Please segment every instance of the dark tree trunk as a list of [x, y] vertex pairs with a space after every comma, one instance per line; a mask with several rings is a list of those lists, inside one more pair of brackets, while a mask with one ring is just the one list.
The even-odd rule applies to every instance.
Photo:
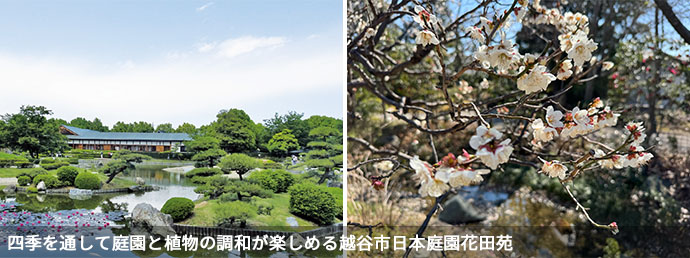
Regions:
[[675, 14], [672, 8], [666, 0], [654, 0], [657, 6], [662, 12], [674, 29], [683, 39], [686, 43], [690, 44], [690, 31], [682, 24], [680, 20]]
[[326, 168], [326, 170], [318, 182], [318, 184], [321, 184], [326, 180], [330, 173], [330, 168]]
[[114, 174], [110, 174], [108, 180], [104, 183], [108, 184], [114, 179], [117, 174], [113, 173]]

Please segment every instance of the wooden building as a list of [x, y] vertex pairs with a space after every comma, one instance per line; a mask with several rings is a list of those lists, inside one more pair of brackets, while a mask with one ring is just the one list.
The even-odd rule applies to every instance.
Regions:
[[69, 146], [75, 149], [101, 150], [105, 151], [112, 150], [127, 150], [143, 152], [162, 152], [172, 150], [176, 152], [185, 152], [184, 141], [192, 140], [187, 133], [142, 133], [120, 132], [102, 132], [63, 125], [60, 128], [60, 132], [67, 137]]

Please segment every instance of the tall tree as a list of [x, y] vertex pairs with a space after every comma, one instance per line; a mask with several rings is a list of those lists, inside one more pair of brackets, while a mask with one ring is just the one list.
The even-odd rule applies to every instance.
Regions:
[[274, 135], [268, 143], [266, 148], [273, 154], [279, 156], [286, 156], [289, 152], [289, 151], [298, 149], [300, 147], [298, 141], [290, 129], [284, 129], [284, 130]]
[[279, 115], [277, 112], [274, 117], [270, 119], [267, 119], [264, 121], [265, 125], [269, 132], [269, 135], [274, 135], [286, 129], [291, 130], [293, 135], [298, 139], [300, 145], [303, 146], [309, 141], [308, 134], [310, 129], [305, 121], [302, 119], [304, 115], [303, 113], [298, 113], [293, 111], [289, 111], [286, 115]]
[[243, 175], [249, 171], [255, 168], [259, 167], [260, 163], [259, 161], [245, 154], [239, 153], [233, 153], [222, 158], [218, 166], [226, 173], [234, 172], [238, 174], [240, 180], [243, 180]]
[[171, 123], [163, 123], [165, 124], [160, 124], [156, 127], [155, 132], [164, 133], [171, 133], [175, 131]]
[[78, 118], [72, 119], [69, 123], [69, 125], [80, 128], [98, 131], [108, 131], [108, 127], [103, 125], [100, 119], [96, 118], [95, 117], [93, 121], [90, 121], [87, 119], [80, 117], [76, 117]]
[[179, 125], [175, 131], [177, 133], [186, 133], [190, 135], [194, 135], [197, 133], [197, 129], [194, 124], [186, 123], [186, 122], [180, 125]]
[[123, 121], [118, 121], [113, 127], [111, 131], [116, 132], [132, 132], [132, 125], [127, 123], [121, 122]]
[[215, 130], [215, 135], [220, 141], [220, 147], [227, 152], [231, 153], [238, 152], [245, 152], [254, 151], [256, 146], [256, 136], [253, 128], [255, 124], [247, 114], [243, 110], [237, 109], [231, 109], [229, 110], [222, 110], [217, 116], [217, 120], [210, 126]]
[[37, 158], [40, 153], [50, 153], [59, 151], [67, 147], [65, 137], [59, 133], [59, 125], [53, 120], [48, 120], [46, 116], [51, 115], [52, 111], [42, 106], [32, 106], [22, 106], [19, 113], [15, 114], [7, 114], [1, 117], [4, 123], [0, 124], [0, 141], [7, 147], [13, 150], [23, 151], [27, 151], [32, 158]]
[[340, 131], [334, 128], [324, 126], [315, 128], [310, 131], [309, 136], [316, 140], [308, 143], [308, 147], [311, 149], [306, 155], [306, 165], [313, 168], [317, 168], [323, 170], [323, 173], [320, 178], [318, 183], [320, 184], [330, 177], [334, 167], [342, 167], [342, 145], [338, 144], [342, 139]]

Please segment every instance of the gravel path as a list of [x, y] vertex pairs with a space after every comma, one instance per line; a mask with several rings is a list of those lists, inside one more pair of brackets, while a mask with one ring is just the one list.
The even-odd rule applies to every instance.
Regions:
[[17, 178], [0, 178], [0, 185], [16, 185], [17, 183]]

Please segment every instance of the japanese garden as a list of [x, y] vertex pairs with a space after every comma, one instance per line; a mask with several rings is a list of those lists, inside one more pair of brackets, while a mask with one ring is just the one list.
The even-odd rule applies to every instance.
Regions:
[[[343, 220], [342, 157], [342, 120], [325, 116], [312, 116], [308, 118], [298, 112], [290, 112], [256, 123], [241, 109], [221, 110], [212, 123], [198, 127], [189, 123], [184, 123], [175, 128], [170, 124], [153, 125], [147, 122], [117, 123], [111, 128], [104, 126], [98, 118], [92, 120], [77, 118], [68, 121], [52, 117], [52, 112], [44, 106], [22, 106], [19, 113], [3, 115], [0, 122], [0, 222], [3, 226], [0, 243], [7, 245], [7, 236], [18, 233], [23, 235], [52, 233], [124, 235], [143, 231], [147, 234], [160, 236], [173, 235], [181, 229], [212, 228], [296, 233], [337, 225]], [[132, 251], [136, 256], [162, 254], [167, 251]], [[227, 256], [227, 251], [205, 250], [209, 256]], [[198, 252], [174, 251], [168, 255], [203, 254]], [[259, 250], [248, 254], [262, 256], [273, 252]]]

